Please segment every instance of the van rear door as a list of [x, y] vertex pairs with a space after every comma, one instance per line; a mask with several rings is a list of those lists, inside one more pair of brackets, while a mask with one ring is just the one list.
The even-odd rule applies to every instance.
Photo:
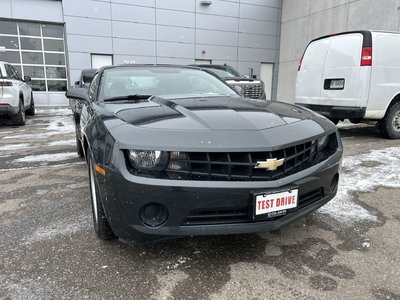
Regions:
[[367, 107], [366, 117], [373, 119], [380, 119], [384, 117], [387, 109], [392, 99], [400, 93], [400, 60], [399, 56], [400, 48], [400, 34], [396, 33], [376, 32], [372, 32], [373, 36], [373, 60], [370, 91]]
[[[368, 96], [369, 77], [371, 67], [361, 67], [361, 56], [363, 49], [363, 33], [352, 33], [348, 34], [339, 35], [331, 37], [331, 42], [326, 59], [321, 88], [321, 96], [320, 105], [333, 106], [366, 107], [366, 103]], [[364, 69], [362, 75], [361, 72], [362, 68]], [[366, 69], [368, 74], [364, 74]]]
[[[0, 83], [0, 99], [2, 99], [3, 95], [3, 85], [4, 84]], [[3, 82], [4, 81], [3, 78], [1, 67], [0, 65], [0, 82]]]
[[301, 104], [305, 104], [320, 105], [321, 91], [325, 62], [331, 40], [327, 37], [326, 39], [322, 39], [311, 42], [306, 49], [299, 67], [299, 71], [297, 75], [296, 84], [295, 102]]

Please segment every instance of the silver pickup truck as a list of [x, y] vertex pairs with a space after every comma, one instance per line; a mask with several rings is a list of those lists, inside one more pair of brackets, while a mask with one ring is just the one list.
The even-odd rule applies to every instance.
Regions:
[[263, 81], [256, 79], [251, 78], [247, 78], [243, 76], [236, 70], [233, 67], [226, 65], [200, 64], [202, 65], [192, 65], [202, 69], [210, 72], [217, 76], [228, 84], [233, 87], [240, 87], [241, 92], [240, 92], [243, 97], [253, 99], [266, 99], [266, 96]]

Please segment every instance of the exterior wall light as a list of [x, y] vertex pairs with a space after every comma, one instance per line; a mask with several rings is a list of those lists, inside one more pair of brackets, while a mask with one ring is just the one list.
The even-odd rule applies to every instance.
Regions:
[[212, 1], [210, 0], [202, 0], [201, 2], [200, 0], [200, 5], [204, 6], [208, 6], [212, 4]]

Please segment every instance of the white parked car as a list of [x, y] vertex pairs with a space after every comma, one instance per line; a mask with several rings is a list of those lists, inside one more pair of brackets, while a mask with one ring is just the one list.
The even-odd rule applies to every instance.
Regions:
[[18, 71], [11, 65], [6, 62], [0, 61], [0, 116], [12, 117], [11, 118], [13, 125], [25, 125], [25, 115], [35, 115], [35, 110], [34, 101], [31, 87], [26, 83], [32, 79], [28, 76], [22, 79]]
[[327, 117], [336, 124], [339, 120], [349, 119], [353, 124], [365, 120], [373, 120], [378, 121], [378, 126], [383, 136], [393, 139], [400, 139], [400, 55], [400, 34], [396, 33], [373, 31], [354, 31], [321, 37], [310, 42], [305, 51], [297, 75], [295, 103], [307, 107]]

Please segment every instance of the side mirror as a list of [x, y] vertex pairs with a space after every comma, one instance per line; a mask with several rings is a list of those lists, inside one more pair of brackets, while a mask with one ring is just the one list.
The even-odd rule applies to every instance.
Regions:
[[80, 83], [80, 81], [75, 81], [74, 85], [75, 87], [79, 87]]
[[73, 89], [68, 89], [65, 94], [66, 97], [70, 99], [76, 99], [83, 100], [89, 102], [90, 100], [86, 89], [84, 88], [71, 88]]
[[27, 82], [31, 82], [31, 77], [29, 76], [24, 76], [24, 81]]

